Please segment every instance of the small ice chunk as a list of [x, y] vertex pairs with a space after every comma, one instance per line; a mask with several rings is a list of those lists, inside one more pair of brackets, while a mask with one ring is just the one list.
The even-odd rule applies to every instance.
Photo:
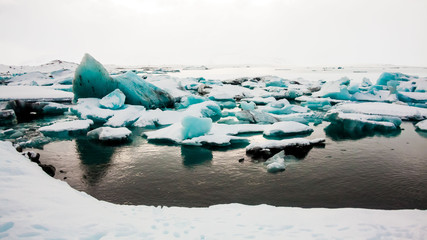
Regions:
[[115, 89], [115, 90], [102, 98], [99, 102], [100, 106], [104, 108], [110, 109], [114, 109], [113, 110], [122, 108], [124, 105], [126, 96], [123, 93], [120, 89]]
[[120, 141], [127, 140], [129, 136], [130, 136], [132, 132], [128, 129], [125, 127], [116, 128], [108, 127], [102, 127], [98, 128], [88, 132], [87, 135], [88, 137], [100, 140], [101, 141]]
[[93, 121], [91, 120], [73, 120], [75, 121], [71, 121], [55, 123], [51, 125], [39, 128], [39, 131], [43, 133], [44, 135], [49, 136], [61, 136], [77, 134], [82, 133], [86, 133], [90, 127], [93, 123]]
[[182, 119], [181, 125], [182, 123], [182, 135], [183, 139], [190, 139], [196, 137], [202, 136], [209, 132], [212, 126], [212, 119], [208, 118], [200, 118], [191, 116], [187, 116]]
[[278, 122], [268, 126], [265, 128], [264, 133], [265, 136], [289, 136], [299, 134], [305, 134], [313, 132], [312, 128], [304, 124], [294, 121], [286, 121], [284, 122]]
[[267, 169], [268, 172], [273, 173], [281, 171], [284, 171], [286, 166], [285, 165], [285, 159], [284, 161], [285, 154], [283, 149], [282, 151], [281, 151], [270, 158], [264, 163], [266, 165]]

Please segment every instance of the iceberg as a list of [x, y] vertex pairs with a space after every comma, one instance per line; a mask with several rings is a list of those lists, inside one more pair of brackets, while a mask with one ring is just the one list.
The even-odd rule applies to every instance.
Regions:
[[146, 111], [144, 107], [143, 106], [135, 105], [124, 105], [126, 106], [122, 109], [117, 110], [113, 112], [113, 116], [111, 116], [105, 124], [106, 126], [117, 127], [125, 127], [130, 126], [140, 118]]
[[313, 132], [312, 128], [304, 124], [294, 121], [287, 121], [283, 122], [277, 122], [271, 125], [266, 126], [263, 134], [266, 136], [271, 137], [275, 136], [279, 137], [296, 135], [301, 134], [307, 134]]
[[125, 127], [116, 128], [106, 127], [101, 127], [95, 129], [88, 132], [87, 135], [90, 138], [97, 139], [101, 141], [123, 141], [128, 139], [132, 132], [128, 129]]
[[39, 128], [39, 131], [43, 133], [44, 135], [52, 137], [65, 137], [67, 136], [79, 134], [86, 133], [90, 127], [93, 123], [93, 121], [91, 120], [73, 120], [75, 121], [60, 122], [52, 124], [53, 125], [46, 126]]
[[114, 76], [114, 78], [110, 77], [107, 71], [101, 64], [88, 54], [85, 54], [80, 64], [76, 70], [73, 82], [73, 90], [75, 99], [82, 98], [101, 98], [118, 88], [123, 92], [126, 97], [126, 104], [142, 105], [147, 108], [155, 108], [159, 107], [163, 108], [173, 106], [173, 99], [167, 92], [147, 82], [131, 71], [125, 73], [120, 75]]
[[113, 110], [122, 108], [124, 105], [126, 96], [123, 93], [120, 89], [115, 89], [115, 90], [102, 98], [99, 102], [99, 103], [102, 108], [113, 109]]
[[202, 136], [209, 132], [212, 126], [212, 119], [208, 118], [199, 118], [191, 116], [187, 116], [182, 119], [181, 125], [182, 123], [182, 135], [183, 139], [187, 139]]
[[281, 151], [270, 158], [264, 163], [266, 165], [267, 169], [268, 172], [273, 173], [283, 171], [286, 169], [284, 157], [285, 159], [285, 151], [283, 150]]

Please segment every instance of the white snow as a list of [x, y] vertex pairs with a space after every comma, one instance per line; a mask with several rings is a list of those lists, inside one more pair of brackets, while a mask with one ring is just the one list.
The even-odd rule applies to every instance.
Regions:
[[56, 90], [47, 87], [35, 86], [0, 86], [0, 101], [11, 100], [15, 99], [30, 100], [43, 100], [41, 99], [48, 100], [56, 100], [71, 101], [74, 97], [73, 93], [64, 91]]
[[106, 127], [102, 127], [98, 128], [88, 132], [87, 135], [88, 137], [95, 138], [101, 141], [119, 140], [123, 140], [128, 138], [131, 134], [132, 132], [128, 129], [125, 127], [116, 128]]
[[117, 205], [98, 200], [82, 192], [74, 190], [66, 183], [48, 176], [38, 166], [16, 152], [9, 142], [0, 142], [0, 237], [10, 239], [171, 239], [314, 239], [424, 239], [427, 234], [427, 212], [422, 210], [399, 210], [337, 209], [307, 209], [287, 207], [276, 207], [267, 205], [249, 206], [238, 204], [217, 205], [206, 208], [191, 208]]

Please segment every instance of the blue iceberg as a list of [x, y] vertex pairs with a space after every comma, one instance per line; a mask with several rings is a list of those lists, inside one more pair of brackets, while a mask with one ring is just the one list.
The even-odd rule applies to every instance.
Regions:
[[174, 102], [171, 96], [165, 91], [144, 80], [134, 73], [130, 71], [112, 78], [102, 64], [97, 61], [91, 56], [86, 53], [76, 71], [73, 83], [73, 90], [75, 99], [92, 97], [101, 98], [118, 88], [123, 92], [126, 97], [126, 103], [136, 105], [142, 105], [147, 108], [159, 108], [172, 107]]

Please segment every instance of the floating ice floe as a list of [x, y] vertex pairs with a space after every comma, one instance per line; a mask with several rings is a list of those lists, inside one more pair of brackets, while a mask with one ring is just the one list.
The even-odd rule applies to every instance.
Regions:
[[146, 81], [134, 73], [130, 71], [123, 74], [112, 77], [110, 77], [107, 71], [101, 64], [88, 54], [85, 54], [75, 73], [75, 77], [73, 81], [73, 91], [76, 98], [88, 98], [92, 97], [101, 98], [118, 88], [125, 94], [127, 104], [141, 105], [147, 108], [168, 107], [173, 106], [173, 100], [169, 93]]
[[427, 131], [427, 120], [424, 120], [419, 122], [415, 125], [416, 127], [416, 129], [424, 131]]
[[371, 115], [356, 113], [345, 113], [335, 110], [331, 110], [325, 115], [325, 119], [335, 124], [341, 124], [346, 131], [357, 132], [363, 132], [379, 130], [380, 131], [391, 131], [399, 129], [402, 122], [400, 118], [396, 117], [375, 115]]
[[334, 108], [339, 111], [346, 113], [359, 113], [371, 115], [379, 115], [395, 117], [401, 118], [403, 120], [419, 120], [427, 118], [427, 109], [423, 108], [414, 107], [406, 105], [376, 102], [367, 102], [365, 103], [345, 103], [337, 105]]
[[48, 136], [52, 136], [59, 137], [71, 135], [78, 134], [86, 133], [90, 127], [93, 123], [93, 121], [91, 120], [76, 120], [72, 121], [62, 122], [55, 123], [51, 125], [39, 128], [39, 131], [43, 133], [44, 135]]
[[307, 134], [313, 132], [312, 128], [304, 124], [298, 122], [292, 121], [285, 121], [283, 122], [277, 122], [271, 125], [267, 125], [265, 128], [264, 133], [265, 136], [273, 137], [274, 136], [290, 136], [300, 134]]
[[95, 129], [88, 132], [87, 135], [90, 138], [97, 139], [101, 141], [120, 141], [127, 140], [129, 136], [130, 136], [132, 132], [128, 129], [125, 127], [116, 128], [106, 127], [101, 127]]
[[274, 140], [267, 140], [262, 142], [256, 143], [252, 143], [246, 147], [246, 152], [251, 155], [258, 156], [265, 156], [270, 157], [281, 150], [285, 150], [286, 155], [297, 155], [295, 156], [305, 155], [313, 146], [322, 144], [326, 140], [323, 138], [319, 138], [311, 140], [306, 139], [302, 138], [292, 138], [294, 139]]
[[270, 158], [264, 163], [266, 165], [267, 169], [268, 172], [273, 173], [283, 171], [286, 169], [284, 157], [285, 159], [285, 151], [283, 150], [281, 151]]
[[252, 101], [248, 102], [244, 101], [241, 101], [240, 104], [240, 108], [243, 110], [254, 110], [256, 106], [256, 104]]

